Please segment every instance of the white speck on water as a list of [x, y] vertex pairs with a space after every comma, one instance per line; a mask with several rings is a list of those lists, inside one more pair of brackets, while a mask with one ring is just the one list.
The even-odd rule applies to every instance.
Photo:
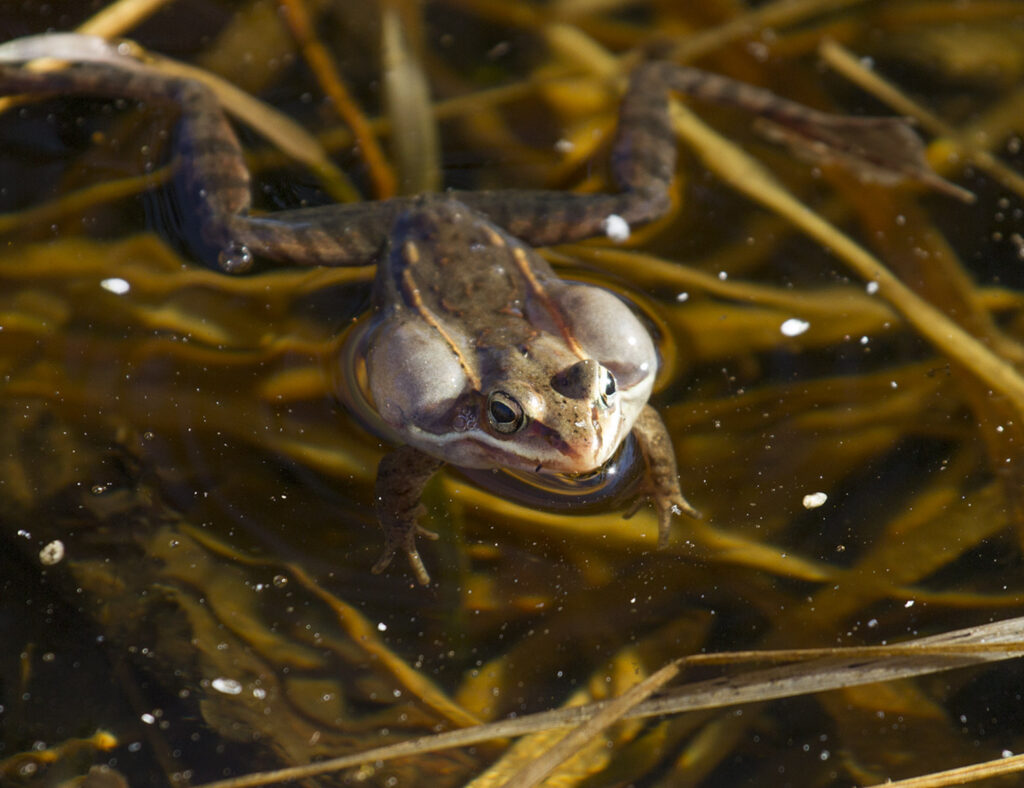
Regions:
[[211, 680], [211, 686], [219, 692], [229, 695], [239, 695], [242, 691], [242, 685], [239, 681], [229, 678], [219, 677]]
[[826, 493], [820, 491], [803, 496], [802, 503], [803, 507], [808, 510], [818, 508], [826, 503], [828, 497]]
[[576, 145], [570, 140], [562, 138], [555, 142], [554, 147], [557, 152], [563, 154], [568, 154], [574, 151]]
[[42, 564], [46, 566], [51, 566], [59, 563], [65, 557], [65, 546], [61, 540], [53, 540], [42, 548], [39, 553], [39, 557]]
[[684, 291], [677, 294], [676, 297], [676, 302], [683, 303], [689, 299], [689, 293]]
[[128, 293], [131, 287], [129, 282], [123, 278], [115, 277], [105, 279], [100, 282], [100, 286], [105, 290], [118, 295], [122, 295]]
[[791, 318], [784, 321], [780, 326], [780, 330], [783, 335], [789, 337], [799, 336], [808, 330], [810, 323], [796, 318]]
[[718, 277], [720, 281], [726, 281], [728, 278], [728, 273], [725, 271], [721, 271], [718, 273]]
[[149, 713], [143, 713], [140, 717], [141, 721], [148, 725], [153, 725], [156, 721], [155, 716]]
[[871, 295], [877, 294], [879, 287], [879, 283], [876, 281], [869, 281], [866, 285], [865, 289], [868, 294]]
[[378, 622], [377, 627], [378, 631], [383, 632], [387, 631], [387, 625], [383, 622]]
[[630, 227], [626, 220], [616, 214], [611, 214], [604, 219], [603, 228], [608, 238], [616, 242], [625, 242], [630, 236]]
[[915, 602], [914, 600], [907, 600], [904, 605], [904, 607], [908, 609], [914, 606]]

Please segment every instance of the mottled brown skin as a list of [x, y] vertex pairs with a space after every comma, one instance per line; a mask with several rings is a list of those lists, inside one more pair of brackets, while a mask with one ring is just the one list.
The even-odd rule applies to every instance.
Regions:
[[174, 102], [181, 113], [176, 143], [185, 204], [195, 207], [204, 243], [216, 251], [218, 265], [229, 272], [243, 271], [253, 255], [295, 265], [358, 265], [378, 261], [374, 295], [377, 324], [368, 353], [371, 388], [382, 417], [409, 443], [384, 457], [377, 472], [375, 512], [385, 535], [385, 550], [373, 571], [383, 571], [397, 552], [405, 552], [419, 583], [430, 579], [414, 543], [417, 535], [437, 537], [420, 526], [422, 488], [445, 461], [466, 467], [503, 467], [548, 472], [586, 472], [601, 466], [630, 431], [636, 439], [647, 469], [634, 512], [648, 497], [654, 501], [659, 518], [659, 545], [666, 545], [674, 514], [697, 514], [681, 494], [672, 442], [658, 413], [647, 402], [657, 365], [653, 344], [629, 309], [601, 289], [563, 283], [530, 247], [568, 242], [603, 234], [610, 215], [631, 225], [652, 220], [666, 211], [677, 154], [666, 102], [672, 90], [750, 110], [822, 158], [852, 164], [863, 171], [905, 174], [939, 185], [921, 165], [919, 143], [903, 122], [888, 118], [839, 118], [820, 113], [724, 77], [664, 62], [643, 63], [633, 73], [622, 104], [611, 164], [620, 193], [591, 195], [538, 191], [466, 192], [286, 211], [263, 217], [250, 216], [250, 179], [239, 143], [211, 91], [193, 80], [166, 76], [126, 58], [116, 62], [88, 62], [46, 74], [0, 64], [0, 92], [114, 96]]

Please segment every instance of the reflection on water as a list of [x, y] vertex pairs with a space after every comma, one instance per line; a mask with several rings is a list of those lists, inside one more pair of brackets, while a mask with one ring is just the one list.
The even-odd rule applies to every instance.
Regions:
[[[347, 358], [343, 336], [367, 310], [370, 270], [267, 270], [236, 279], [197, 267], [177, 250], [182, 208], [160, 187], [140, 198], [121, 179], [149, 170], [158, 181], [170, 111], [64, 99], [30, 104], [0, 116], [0, 195], [5, 210], [33, 210], [1, 224], [7, 245], [0, 251], [0, 490], [3, 497], [0, 539], [0, 784], [57, 786], [106, 763], [136, 786], [206, 781], [263, 768], [297, 764], [487, 720], [613, 695], [672, 658], [697, 651], [872, 644], [1013, 616], [1021, 605], [1023, 403], [963, 361], [951, 362], [875, 281], [854, 277], [841, 256], [724, 185], [715, 162], [683, 157], [678, 209], [625, 247], [585, 243], [553, 256], [567, 274], [638, 296], [661, 330], [665, 364], [655, 401], [673, 434], [686, 493], [705, 517], [677, 522], [670, 547], [657, 552], [653, 511], [624, 521], [614, 500], [573, 515], [529, 506], [490, 476], [444, 472], [426, 490], [427, 522], [442, 538], [423, 547], [437, 585], [414, 588], [402, 565], [372, 576], [381, 538], [372, 513], [372, 476], [385, 447], [352, 398], [337, 397]], [[644, 13], [566, 9], [567, 27], [545, 29], [501, 3], [485, 8], [436, 3], [424, 8], [427, 75], [438, 96], [474, 95], [470, 106], [441, 108], [449, 183], [466, 188], [508, 185], [602, 188], [603, 140], [616, 100], [597, 77], [563, 78], [584, 61], [577, 33], [617, 52], [647, 42], [656, 29], [705, 65], [818, 105], [882, 113], [874, 100], [814, 66], [817, 43], [828, 34], [861, 55], [1020, 170], [1021, 13], [1003, 4], [879, 4], [774, 21], [773, 33], [735, 40], [721, 27], [736, 10], [641, 5]], [[866, 784], [1023, 750], [1016, 667], [1009, 663], [922, 679], [611, 728], [565, 767], [564, 784], [765, 785]], [[947, 174], [979, 194], [974, 207], [814, 172], [755, 139], [743, 119], [713, 111], [706, 117], [763, 159], [794, 194], [859, 241], [921, 296], [981, 340], [1013, 378], [1020, 363], [1022, 203], [1010, 177], [952, 166]], [[216, 64], [318, 130], [336, 122], [294, 55], [292, 39], [253, 9], [195, 19], [173, 7], [132, 34], [157, 49]], [[503, 775], [550, 744], [539, 737], [367, 766], [336, 779], [391, 785], [462, 785], [486, 769]], [[321, 30], [361, 103], [376, 108], [377, 22], [364, 11], [338, 8]], [[306, 172], [278, 171], [270, 154], [255, 157], [264, 208], [326, 198]], [[0, 16], [11, 35], [76, 23], [27, 13], [15, 22]], [[347, 143], [339, 155], [361, 188], [370, 179]], [[112, 181], [132, 197], [86, 191], [83, 205], [59, 201]], [[233, 47], [268, 53], [238, 74]], [[44, 567], [39, 551], [59, 540], [65, 558]], [[794, 317], [808, 326], [793, 336], [779, 328]], [[492, 84], [521, 85], [507, 94], [479, 93]]]

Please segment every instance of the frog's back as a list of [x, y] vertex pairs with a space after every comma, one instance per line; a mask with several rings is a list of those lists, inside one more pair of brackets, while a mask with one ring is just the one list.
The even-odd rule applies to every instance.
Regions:
[[527, 314], [536, 293], [563, 286], [548, 264], [529, 248], [457, 200], [441, 195], [426, 195], [398, 215], [392, 227], [387, 248], [378, 265], [376, 300], [381, 307], [399, 305], [439, 321], [456, 340], [480, 349], [497, 345], [505, 347], [525, 344], [538, 329]]

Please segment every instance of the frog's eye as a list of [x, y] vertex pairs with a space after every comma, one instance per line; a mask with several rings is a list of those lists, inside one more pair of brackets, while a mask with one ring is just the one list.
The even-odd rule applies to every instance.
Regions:
[[488, 396], [487, 413], [488, 421], [495, 431], [502, 434], [512, 434], [522, 429], [527, 421], [522, 405], [513, 397], [502, 391], [494, 391]]
[[617, 392], [617, 384], [614, 374], [606, 368], [602, 368], [602, 378], [600, 382], [600, 395], [602, 404], [607, 407], [612, 403]]

